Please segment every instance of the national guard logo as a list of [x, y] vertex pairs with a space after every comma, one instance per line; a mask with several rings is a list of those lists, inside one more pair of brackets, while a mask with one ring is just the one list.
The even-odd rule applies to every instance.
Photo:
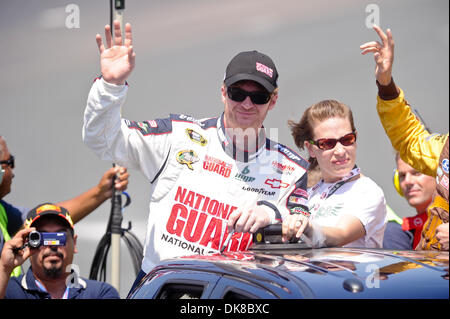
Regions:
[[177, 161], [181, 164], [187, 165], [189, 169], [193, 170], [192, 164], [199, 161], [199, 158], [198, 158], [196, 153], [192, 150], [182, 150], [177, 153], [177, 158], [176, 156]]
[[205, 146], [207, 144], [207, 140], [200, 134], [196, 132], [192, 129], [188, 129], [190, 128], [186, 129], [186, 133], [192, 141], [201, 145], [201, 146]]
[[212, 172], [214, 172], [226, 178], [230, 176], [233, 166], [233, 164], [228, 163], [220, 159], [219, 159], [206, 155], [203, 164], [203, 169]]

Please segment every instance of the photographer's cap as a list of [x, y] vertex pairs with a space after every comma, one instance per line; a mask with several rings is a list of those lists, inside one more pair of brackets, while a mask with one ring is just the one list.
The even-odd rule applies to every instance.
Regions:
[[64, 220], [73, 230], [73, 222], [67, 209], [61, 206], [56, 205], [51, 203], [44, 203], [34, 208], [28, 212], [26, 221], [25, 222], [25, 227], [28, 228], [32, 227], [35, 222], [40, 218], [44, 216], [57, 216]]
[[251, 51], [247, 51], [241, 52], [234, 57], [227, 66], [224, 81], [225, 85], [229, 86], [239, 81], [246, 80], [251, 80], [256, 82], [263, 86], [271, 94], [277, 87], [278, 72], [274, 63], [270, 57], [255, 50]]

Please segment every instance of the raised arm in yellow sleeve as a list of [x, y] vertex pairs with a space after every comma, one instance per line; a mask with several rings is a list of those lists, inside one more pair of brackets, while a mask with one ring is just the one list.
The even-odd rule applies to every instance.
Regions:
[[379, 93], [377, 97], [377, 110], [382, 124], [390, 140], [393, 147], [400, 153], [400, 157], [408, 164], [417, 170], [425, 174], [435, 177], [441, 152], [448, 134], [432, 134], [427, 131], [424, 126], [411, 110], [410, 106], [404, 97], [404, 92], [391, 80], [390, 85], [384, 86], [377, 82]]

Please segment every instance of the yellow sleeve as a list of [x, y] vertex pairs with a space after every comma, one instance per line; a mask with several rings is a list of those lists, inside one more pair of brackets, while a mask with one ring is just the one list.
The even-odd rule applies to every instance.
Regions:
[[420, 121], [413, 113], [410, 107], [404, 97], [404, 92], [399, 88], [399, 96], [391, 100], [384, 100], [377, 95], [377, 110], [382, 124], [389, 138], [394, 149], [398, 151], [402, 160], [422, 173], [435, 177], [440, 155], [446, 139], [449, 135], [430, 134], [424, 127]]

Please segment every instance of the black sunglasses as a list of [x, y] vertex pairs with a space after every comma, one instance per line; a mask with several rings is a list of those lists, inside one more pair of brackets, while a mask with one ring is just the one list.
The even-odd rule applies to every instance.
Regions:
[[268, 103], [270, 99], [271, 94], [268, 92], [259, 91], [251, 92], [246, 91], [241, 89], [237, 87], [228, 87], [227, 90], [228, 97], [232, 100], [237, 102], [241, 102], [245, 100], [247, 96], [250, 97], [251, 100], [253, 104], [259, 104], [259, 105]]
[[357, 135], [355, 131], [341, 137], [338, 139], [329, 138], [325, 138], [319, 139], [315, 141], [310, 140], [310, 143], [317, 146], [320, 149], [324, 150], [328, 150], [333, 149], [339, 141], [342, 145], [347, 146], [353, 145], [356, 141]]
[[8, 160], [0, 161], [0, 164], [4, 164], [9, 165], [13, 170], [15, 166], [15, 157], [12, 155], [10, 155], [10, 158]]

